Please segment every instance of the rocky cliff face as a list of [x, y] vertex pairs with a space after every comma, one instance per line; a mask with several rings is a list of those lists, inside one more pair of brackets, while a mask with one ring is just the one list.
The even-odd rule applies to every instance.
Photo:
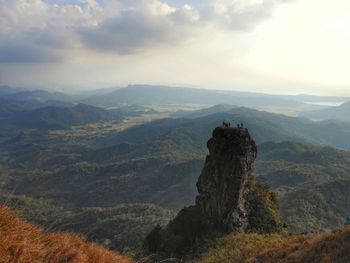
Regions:
[[145, 241], [145, 246], [149, 252], [160, 254], [164, 256], [175, 255], [182, 256], [194, 249], [194, 246], [209, 237], [215, 237], [216, 233], [226, 233], [234, 231], [241, 232], [249, 232], [270, 233], [280, 231], [282, 225], [275, 194], [269, 191], [268, 186], [256, 184], [252, 172], [252, 165], [257, 155], [257, 147], [248, 130], [228, 127], [217, 127], [207, 144], [210, 153], [206, 158], [205, 164], [197, 183], [198, 193], [195, 205], [182, 209], [174, 219], [168, 225], [165, 229], [157, 227], [149, 234]]
[[204, 167], [197, 183], [197, 186], [199, 194], [196, 199], [196, 205], [200, 208], [203, 226], [208, 227], [218, 227], [227, 230], [243, 230], [247, 229], [249, 223], [247, 217], [248, 208], [245, 197], [249, 191], [248, 184], [252, 169], [252, 164], [256, 158], [257, 154], [257, 148], [247, 129], [243, 129], [222, 127], [217, 127], [213, 132], [213, 136], [207, 143], [209, 154], [206, 159]]

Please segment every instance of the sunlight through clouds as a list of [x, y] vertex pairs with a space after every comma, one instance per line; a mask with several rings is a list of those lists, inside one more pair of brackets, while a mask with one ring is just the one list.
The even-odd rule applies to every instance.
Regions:
[[[350, 53], [348, 49], [350, 42], [350, 20], [348, 15], [350, 7], [349, 1], [313, 0], [206, 0], [202, 1], [186, 0], [106, 0], [102, 1], [88, 0], [71, 1], [15, 0], [0, 0], [0, 75], [2, 83], [18, 85], [58, 85], [83, 87], [92, 85], [103, 86], [133, 83], [157, 83], [168, 84], [177, 83], [188, 86], [198, 86], [210, 88], [241, 89], [270, 92], [283, 92], [287, 90], [296, 93], [308, 89], [311, 93], [317, 89], [347, 93], [346, 86], [350, 84], [350, 77], [346, 70], [350, 65]], [[45, 72], [45, 78], [39, 76], [38, 72]], [[68, 71], [76, 73], [64, 77]], [[28, 76], [27, 72], [34, 76]]]

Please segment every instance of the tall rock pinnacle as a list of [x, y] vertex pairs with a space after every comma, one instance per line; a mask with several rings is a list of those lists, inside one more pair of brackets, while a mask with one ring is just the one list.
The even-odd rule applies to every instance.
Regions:
[[250, 136], [247, 129], [242, 129], [226, 127], [217, 127], [213, 132], [212, 138], [207, 143], [209, 154], [206, 158], [205, 164], [197, 184], [199, 194], [196, 199], [196, 205], [200, 208], [202, 216], [202, 224], [207, 227], [219, 227], [227, 230], [242, 229], [246, 228], [249, 220], [245, 220], [247, 212], [245, 197], [248, 190], [248, 178], [252, 170], [251, 166], [257, 155], [257, 148], [255, 142]]
[[199, 194], [196, 198], [195, 205], [183, 208], [173, 220], [163, 229], [159, 226], [152, 230], [145, 240], [145, 246], [149, 252], [160, 254], [165, 257], [172, 255], [183, 256], [208, 237], [212, 237], [219, 233], [242, 232], [275, 233], [282, 230], [282, 224], [275, 194], [269, 191], [269, 187], [256, 183], [252, 174], [252, 164], [257, 156], [257, 147], [246, 128], [233, 128], [225, 126], [215, 128], [212, 136], [207, 143], [209, 153], [206, 158], [205, 163], [197, 184]]

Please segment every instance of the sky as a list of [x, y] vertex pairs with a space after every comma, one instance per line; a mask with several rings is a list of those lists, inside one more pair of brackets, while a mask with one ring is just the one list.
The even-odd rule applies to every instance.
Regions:
[[0, 0], [0, 84], [24, 87], [37, 87], [57, 89], [93, 89], [134, 84], [148, 84], [249, 91], [283, 94], [294, 94], [305, 93], [323, 95], [350, 96], [350, 90], [350, 4], [350, 0], [141, 0]]

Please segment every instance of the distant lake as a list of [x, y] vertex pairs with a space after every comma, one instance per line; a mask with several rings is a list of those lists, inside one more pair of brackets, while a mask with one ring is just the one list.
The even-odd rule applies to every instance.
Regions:
[[313, 105], [328, 106], [339, 106], [346, 102], [347, 101], [336, 102], [332, 101], [334, 102], [324, 101], [321, 101], [317, 102], [305, 102], [305, 103]]

